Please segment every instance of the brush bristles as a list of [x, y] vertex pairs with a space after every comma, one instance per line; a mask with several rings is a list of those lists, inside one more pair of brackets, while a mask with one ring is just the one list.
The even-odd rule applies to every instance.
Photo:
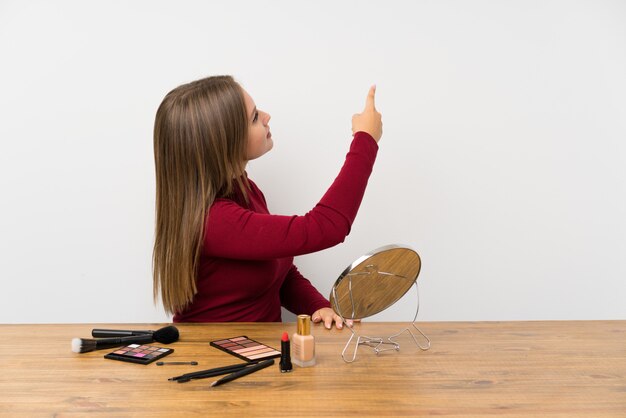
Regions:
[[71, 344], [73, 352], [78, 353], [83, 353], [87, 352], [92, 351], [96, 348], [96, 340], [85, 339], [77, 338], [73, 338]]
[[177, 328], [173, 326], [166, 326], [154, 332], [153, 337], [154, 340], [161, 343], [168, 344], [172, 343], [178, 340], [179, 336], [179, 332]]

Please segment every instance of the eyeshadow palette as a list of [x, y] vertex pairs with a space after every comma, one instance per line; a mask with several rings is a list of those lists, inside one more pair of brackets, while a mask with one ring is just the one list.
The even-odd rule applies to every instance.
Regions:
[[245, 336], [236, 337], [214, 341], [210, 342], [210, 345], [237, 357], [250, 362], [263, 360], [273, 358], [280, 357], [281, 353], [277, 350], [264, 344], [260, 343]]
[[120, 348], [113, 352], [106, 354], [104, 358], [142, 364], [148, 364], [158, 359], [168, 355], [174, 351], [173, 349], [137, 344], [130, 344], [130, 345]]

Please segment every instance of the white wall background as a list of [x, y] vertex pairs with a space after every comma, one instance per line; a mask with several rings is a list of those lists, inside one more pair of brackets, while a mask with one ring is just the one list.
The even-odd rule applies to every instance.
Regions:
[[[357, 220], [344, 245], [297, 259], [299, 267], [325, 295], [340, 272], [364, 252], [389, 243], [409, 244], [422, 255], [420, 320], [626, 319], [626, 1], [286, 1], [0, 1], [0, 323], [78, 322], [158, 322], [170, 320], [152, 303], [151, 260], [154, 213], [152, 130], [155, 111], [164, 95], [179, 84], [213, 74], [232, 74], [249, 91], [259, 107], [270, 113], [275, 150], [249, 166], [248, 173], [263, 189], [274, 213], [303, 214], [316, 203], [339, 170], [350, 140], [351, 114], [361, 111], [369, 85], [378, 84], [377, 106], [383, 115], [384, 133], [378, 160]], [[411, 320], [414, 312], [414, 292], [375, 320]]]

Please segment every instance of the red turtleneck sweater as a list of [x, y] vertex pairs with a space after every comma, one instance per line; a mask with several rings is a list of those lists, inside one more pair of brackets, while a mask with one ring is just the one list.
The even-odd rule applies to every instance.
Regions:
[[337, 177], [317, 205], [304, 216], [270, 215], [264, 196], [259, 188], [249, 179], [248, 203], [240, 196], [216, 199], [210, 208], [206, 223], [205, 234], [197, 279], [197, 292], [191, 304], [183, 311], [173, 317], [174, 322], [281, 322], [281, 306], [296, 314], [310, 314], [330, 304], [297, 269], [293, 263], [293, 257], [318, 251], [334, 246], [344, 241], [357, 214], [377, 153], [378, 145], [370, 135], [364, 132], [356, 132], [342, 168]]

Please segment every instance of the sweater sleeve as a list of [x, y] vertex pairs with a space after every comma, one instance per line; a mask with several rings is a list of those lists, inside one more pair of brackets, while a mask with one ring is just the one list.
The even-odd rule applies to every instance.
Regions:
[[326, 249], [343, 242], [348, 233], [355, 218], [366, 188], [378, 150], [377, 142], [366, 132], [357, 132], [354, 136], [340, 172], [330, 187], [315, 207], [303, 216], [289, 216], [258, 213], [243, 207], [229, 199], [216, 199], [209, 212], [205, 232], [203, 250], [208, 256], [236, 259], [261, 260], [302, 255]]
[[306, 314], [311, 315], [320, 308], [330, 307], [330, 302], [320, 294], [318, 290], [299, 272], [295, 265], [292, 265], [286, 277], [280, 290], [280, 295], [281, 305], [294, 314]]

